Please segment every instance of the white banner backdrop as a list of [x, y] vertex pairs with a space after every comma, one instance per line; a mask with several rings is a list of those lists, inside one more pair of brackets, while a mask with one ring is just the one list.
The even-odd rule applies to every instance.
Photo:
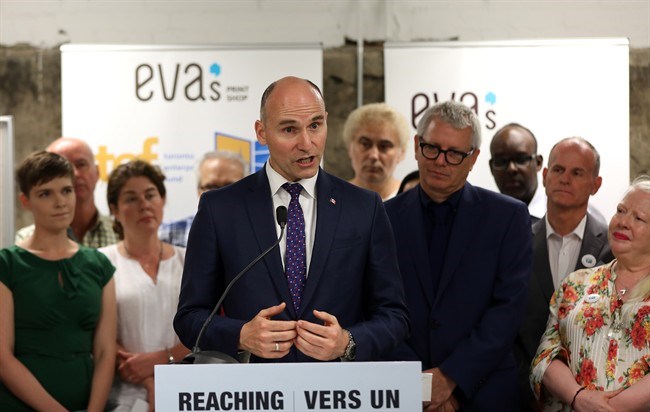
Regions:
[[96, 202], [101, 212], [108, 214], [105, 191], [107, 177], [116, 166], [137, 157], [159, 165], [166, 175], [167, 201], [164, 220], [168, 222], [194, 214], [198, 203], [196, 169], [202, 155], [209, 150], [228, 150], [241, 153], [251, 166], [251, 171], [257, 170], [268, 156], [268, 151], [256, 143], [254, 123], [259, 117], [259, 106], [262, 93], [271, 82], [288, 75], [306, 78], [322, 87], [322, 47], [317, 45], [239, 46], [134, 46], [112, 45], [63, 45], [62, 50], [62, 128], [64, 136], [81, 138], [88, 141], [95, 154], [100, 171], [100, 179], [95, 192]]
[[[543, 155], [546, 167], [551, 147], [562, 138], [579, 135], [591, 142], [600, 153], [603, 185], [591, 202], [609, 220], [615, 211], [616, 206], [629, 181], [629, 43], [627, 39], [575, 39], [568, 40], [414, 43], [407, 44], [389, 43], [385, 45], [385, 101], [406, 115], [415, 131], [415, 126], [424, 110], [438, 102], [449, 100], [461, 101], [476, 111], [482, 126], [481, 154], [468, 179], [472, 184], [498, 191], [489, 168], [490, 151], [489, 146], [494, 133], [507, 123], [517, 122], [532, 130], [538, 141], [538, 153]], [[396, 176], [400, 178], [417, 168], [411, 138], [405, 160], [397, 167]]]

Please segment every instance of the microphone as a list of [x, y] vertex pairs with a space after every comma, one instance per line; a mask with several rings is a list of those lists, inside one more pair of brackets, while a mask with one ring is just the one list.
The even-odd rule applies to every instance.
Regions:
[[287, 208], [284, 206], [279, 206], [276, 210], [276, 220], [281, 229], [280, 235], [277, 241], [253, 260], [240, 272], [231, 280], [220, 297], [214, 308], [201, 327], [194, 346], [191, 352], [185, 356], [181, 363], [188, 364], [211, 364], [234, 363], [240, 363], [230, 355], [217, 351], [201, 351], [199, 344], [202, 337], [208, 325], [216, 314], [221, 306], [227, 294], [234, 284], [258, 262], [272, 250], [279, 245], [283, 237], [285, 227], [287, 223]]

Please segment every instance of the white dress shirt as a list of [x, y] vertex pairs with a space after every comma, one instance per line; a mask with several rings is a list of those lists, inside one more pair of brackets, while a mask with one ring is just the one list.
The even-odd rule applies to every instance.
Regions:
[[[303, 187], [299, 200], [303, 213], [305, 221], [306, 249], [306, 276], [308, 276], [314, 241], [314, 236], [316, 228], [317, 209], [316, 206], [316, 182], [318, 173], [309, 179], [304, 179], [297, 182], [289, 182], [272, 168], [269, 161], [265, 166], [272, 196], [274, 211], [280, 206], [288, 207], [292, 196], [281, 186], [286, 183], [300, 183]], [[285, 229], [285, 235], [279, 245], [283, 267], [286, 253], [286, 227]], [[279, 238], [280, 233], [280, 227], [276, 223], [276, 231]]]
[[536, 192], [528, 205], [529, 214], [533, 217], [540, 219], [546, 214], [547, 199], [544, 186], [540, 183], [537, 188]]
[[586, 225], [587, 214], [586, 214], [572, 232], [563, 237], [556, 233], [546, 217], [546, 222], [547, 244], [549, 255], [549, 262], [553, 278], [554, 289], [557, 289], [564, 277], [574, 271], [578, 259]]

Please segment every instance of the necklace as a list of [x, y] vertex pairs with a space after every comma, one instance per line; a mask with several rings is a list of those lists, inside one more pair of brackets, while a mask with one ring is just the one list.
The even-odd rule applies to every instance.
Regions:
[[619, 290], [619, 296], [613, 295], [611, 298], [618, 302], [614, 305], [609, 306], [615, 308], [611, 315], [612, 319], [611, 328], [607, 336], [610, 338], [612, 338], [614, 334], [620, 333], [623, 329], [623, 317], [622, 310], [623, 302], [622, 297], [626, 292], [628, 288], [623, 288]]
[[[616, 271], [618, 263], [612, 267], [611, 272], [614, 277], [614, 286], [620, 297], [625, 297], [626, 293], [635, 287], [640, 281], [648, 276], [650, 276], [650, 272], [646, 273], [646, 274], [639, 277], [635, 275], [630, 279], [629, 275], [625, 280], [621, 279], [619, 275]], [[615, 284], [618, 283], [618, 285]]]
[[[612, 298], [618, 300], [618, 302], [612, 315], [612, 319], [611, 328], [608, 334], [610, 338], [615, 334], [619, 333], [625, 329], [623, 317], [623, 298], [630, 289], [634, 288], [639, 281], [650, 275], [650, 272], [640, 278], [627, 283], [627, 285], [620, 285], [621, 281], [618, 275], [615, 271], [615, 266], [613, 266], [611, 270], [613, 276], [615, 276], [614, 281], [614, 290], [618, 292], [618, 297], [612, 295]], [[618, 280], [620, 286], [624, 286], [617, 289], [615, 281]]]
[[[159, 240], [159, 249], [158, 258], [156, 263], [155, 268], [156, 269], [154, 273], [157, 274], [158, 272], [159, 266], [162, 259], [163, 253], [163, 242]], [[131, 254], [126, 245], [126, 242], [122, 242], [122, 244], [126, 253], [128, 257], [135, 260], [139, 262], [139, 260]], [[148, 265], [142, 264], [144, 270], [145, 268], [145, 273], [148, 266]]]
[[623, 328], [623, 322], [622, 318], [621, 309], [617, 308], [613, 315], [613, 320], [611, 329], [608, 334], [608, 337], [612, 337], [615, 333], [620, 333]]

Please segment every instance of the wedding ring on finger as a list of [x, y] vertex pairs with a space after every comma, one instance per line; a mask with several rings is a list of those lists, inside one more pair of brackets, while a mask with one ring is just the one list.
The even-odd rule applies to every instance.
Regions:
[[280, 351], [280, 347], [278, 342], [275, 342], [275, 350], [276, 352]]

